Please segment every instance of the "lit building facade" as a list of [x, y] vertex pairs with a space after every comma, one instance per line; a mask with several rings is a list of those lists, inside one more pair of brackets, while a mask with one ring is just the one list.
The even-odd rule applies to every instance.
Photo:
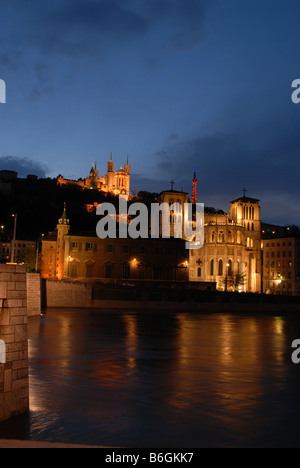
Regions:
[[23, 256], [24, 258], [25, 253], [29, 253], [36, 254], [37, 245], [35, 241], [21, 240], [15, 240], [17, 241], [0, 242], [0, 263], [6, 263], [10, 262], [11, 258], [11, 252], [12, 242], [14, 242], [14, 261], [19, 262], [23, 261]]
[[57, 226], [57, 236], [43, 240], [42, 250], [41, 273], [43, 278], [88, 280], [96, 281], [126, 279], [168, 281], [186, 281], [202, 283], [216, 284], [218, 290], [260, 293], [262, 280], [261, 233], [260, 207], [259, 200], [244, 196], [231, 202], [229, 214], [221, 213], [204, 213], [204, 246], [197, 250], [186, 250], [186, 239], [183, 231], [181, 239], [174, 236], [174, 225], [180, 218], [182, 225], [185, 214], [183, 210], [184, 204], [189, 203], [188, 194], [171, 190], [162, 192], [157, 199], [159, 204], [165, 203], [171, 206], [177, 204], [178, 212], [170, 211], [170, 239], [162, 238], [162, 219], [160, 218], [160, 230], [158, 239], [151, 239], [151, 224], [148, 239], [99, 239], [96, 235], [72, 233], [66, 213], [66, 206]]
[[204, 222], [204, 245], [200, 250], [190, 250], [190, 281], [199, 281], [216, 282], [218, 290], [261, 293], [261, 277], [262, 273], [261, 262], [261, 221], [259, 200], [244, 196], [231, 202], [229, 214], [221, 213], [205, 213]]
[[117, 196], [122, 195], [129, 197], [130, 193], [130, 179], [131, 167], [127, 158], [127, 163], [118, 170], [115, 170], [114, 163], [111, 155], [110, 160], [107, 164], [107, 172], [104, 176], [99, 176], [99, 172], [94, 164], [93, 164], [88, 178], [82, 179], [75, 181], [66, 179], [60, 176], [56, 179], [59, 186], [77, 186], [82, 189], [92, 189], [112, 194]]
[[300, 295], [300, 237], [273, 237], [268, 239], [263, 239], [263, 292], [267, 294], [296, 295]]
[[[90, 233], [72, 233], [65, 206], [63, 214], [59, 220], [55, 233], [50, 234], [48, 238], [42, 241], [41, 264], [41, 278], [101, 282], [109, 282], [134, 280], [139, 281], [160, 281], [187, 282], [189, 278], [188, 269], [189, 253], [185, 246], [185, 240], [174, 238], [167, 239], [161, 238], [133, 239], [129, 238], [123, 239], [101, 239]], [[164, 200], [164, 193], [160, 197]], [[181, 194], [182, 198], [187, 195]]]

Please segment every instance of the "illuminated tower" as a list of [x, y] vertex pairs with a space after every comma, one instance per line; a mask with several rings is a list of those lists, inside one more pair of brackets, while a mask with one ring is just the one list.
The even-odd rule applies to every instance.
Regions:
[[196, 168], [194, 171], [193, 183], [192, 198], [192, 204], [195, 205], [197, 204], [197, 181]]
[[62, 215], [58, 222], [57, 229], [57, 243], [56, 266], [56, 278], [60, 280], [64, 275], [64, 268], [65, 246], [65, 237], [68, 233], [70, 229], [70, 223], [67, 217], [66, 207], [66, 203], [64, 203], [64, 210]]

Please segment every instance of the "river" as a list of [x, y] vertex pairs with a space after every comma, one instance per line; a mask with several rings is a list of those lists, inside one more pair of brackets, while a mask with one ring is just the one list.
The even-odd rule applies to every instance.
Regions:
[[44, 317], [29, 318], [30, 412], [0, 425], [0, 438], [8, 438], [137, 448], [166, 447], [299, 447], [300, 399], [300, 365], [292, 364], [292, 341], [300, 337], [300, 318], [297, 314], [271, 315], [178, 312], [57, 310], [48, 310]]

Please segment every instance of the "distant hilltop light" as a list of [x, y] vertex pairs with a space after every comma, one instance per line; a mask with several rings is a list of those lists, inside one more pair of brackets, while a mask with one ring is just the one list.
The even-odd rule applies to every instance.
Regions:
[[0, 103], [5, 104], [6, 102], [6, 84], [4, 80], [0, 79]]

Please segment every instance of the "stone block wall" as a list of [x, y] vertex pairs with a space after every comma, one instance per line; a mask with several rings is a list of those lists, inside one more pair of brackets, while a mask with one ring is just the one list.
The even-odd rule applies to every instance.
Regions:
[[91, 302], [92, 290], [91, 285], [85, 283], [73, 282], [58, 280], [46, 280], [46, 306], [52, 308], [52, 307], [56, 308], [57, 307], [86, 308], [91, 306]]
[[0, 422], [22, 413], [28, 411], [29, 406], [28, 352], [27, 304], [26, 275], [26, 270], [25, 266], [6, 265], [0, 265], [0, 338], [1, 348], [0, 371]]
[[27, 308], [28, 316], [33, 316], [42, 314], [41, 313], [41, 278], [39, 273], [27, 273]]

